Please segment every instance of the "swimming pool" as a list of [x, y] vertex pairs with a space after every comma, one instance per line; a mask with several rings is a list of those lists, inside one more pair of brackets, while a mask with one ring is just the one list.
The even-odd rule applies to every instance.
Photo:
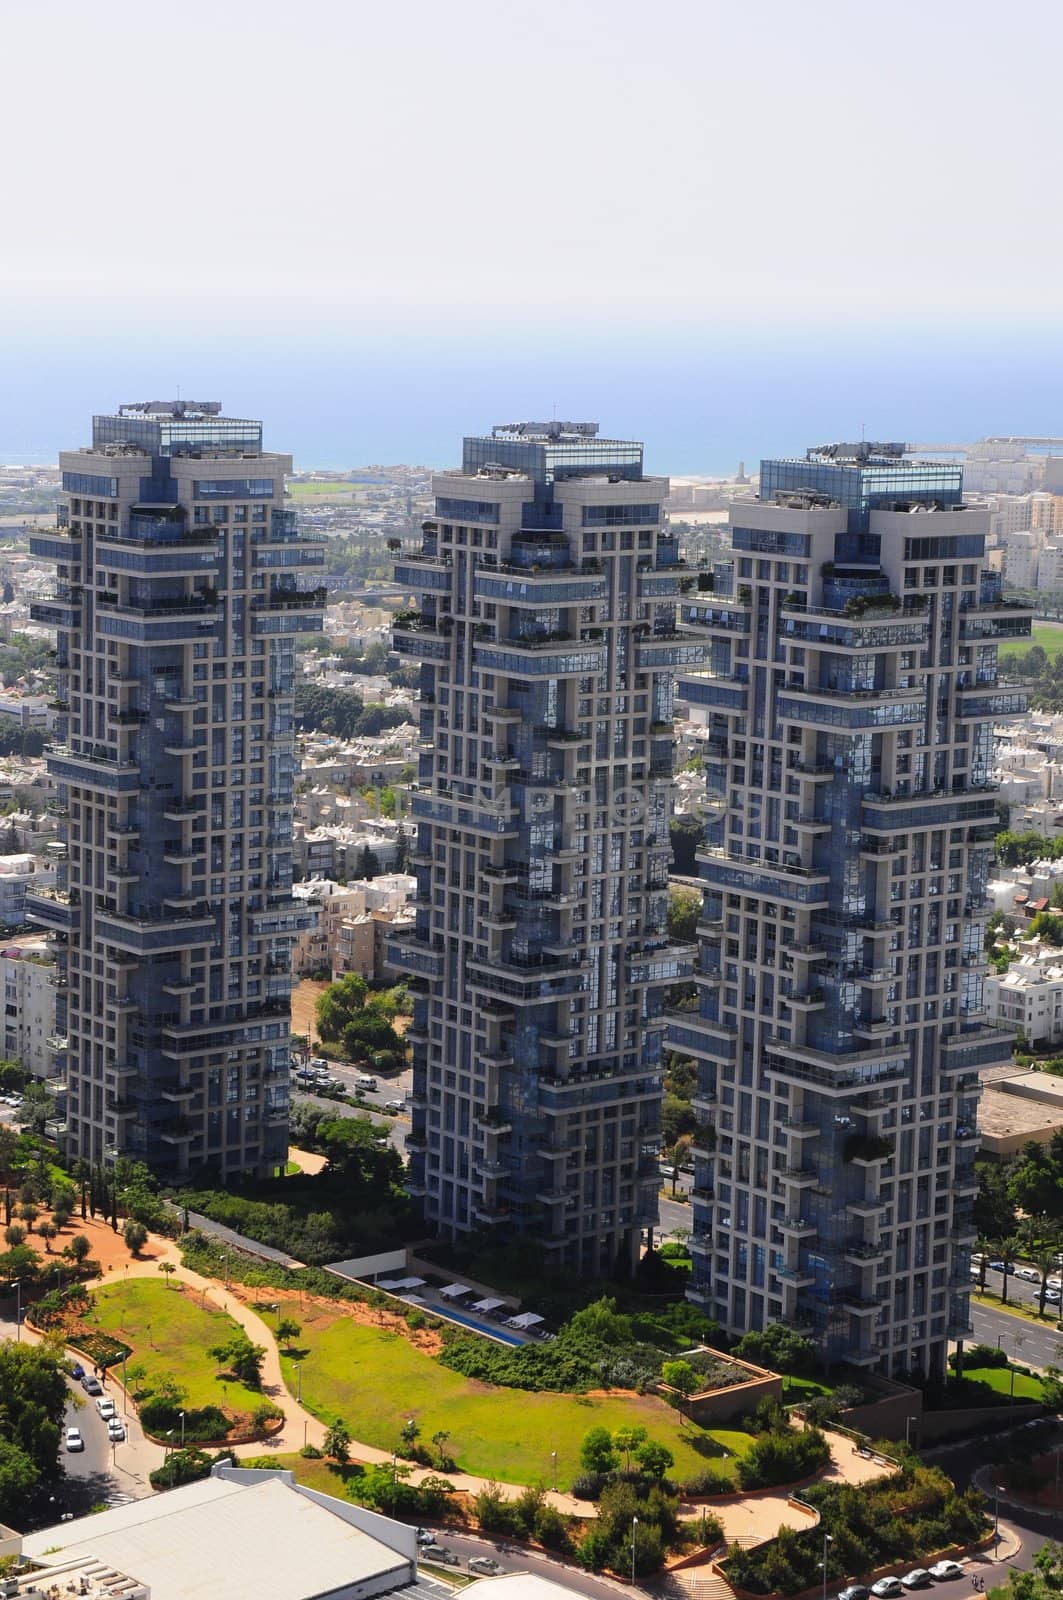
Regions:
[[521, 1347], [526, 1342], [511, 1332], [497, 1325], [475, 1319], [448, 1305], [445, 1309], [429, 1306], [430, 1313], [458, 1323], [514, 1347]]

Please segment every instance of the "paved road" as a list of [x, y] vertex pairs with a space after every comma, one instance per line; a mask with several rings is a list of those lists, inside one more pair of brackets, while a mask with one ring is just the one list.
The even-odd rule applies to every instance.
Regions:
[[392, 1115], [385, 1115], [337, 1100], [304, 1092], [292, 1081], [292, 1097], [293, 1103], [306, 1103], [319, 1107], [334, 1116], [347, 1117], [356, 1117], [368, 1115], [375, 1124], [391, 1129], [388, 1138], [405, 1160], [405, 1139], [409, 1123]]
[[[551, 1580], [592, 1600], [615, 1600], [620, 1588], [617, 1584], [567, 1565], [553, 1558], [508, 1545], [504, 1540], [494, 1544], [487, 1539], [453, 1532], [443, 1527], [438, 1534], [439, 1543], [463, 1559], [461, 1567], [448, 1569], [455, 1573], [467, 1571], [466, 1564], [469, 1557], [486, 1555], [498, 1561], [504, 1572], [528, 1572]], [[623, 1587], [629, 1595], [632, 1591], [629, 1584]], [[447, 1571], [444, 1566], [435, 1570]]]
[[690, 1231], [692, 1225], [692, 1208], [689, 1202], [674, 1201], [662, 1195], [659, 1202], [659, 1221], [658, 1236], [662, 1240], [673, 1234], [678, 1227]]
[[1043, 1327], [1020, 1316], [971, 1302], [972, 1341], [1000, 1347], [1021, 1364], [1039, 1367], [1063, 1365], [1063, 1333], [1056, 1331], [1050, 1323]]

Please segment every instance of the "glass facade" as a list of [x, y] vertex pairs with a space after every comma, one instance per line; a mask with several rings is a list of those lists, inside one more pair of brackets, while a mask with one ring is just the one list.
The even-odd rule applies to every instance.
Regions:
[[937, 503], [942, 509], [962, 504], [962, 468], [957, 465], [915, 462], [901, 459], [873, 459], [862, 462], [827, 460], [810, 451], [806, 459], [767, 460], [761, 462], [760, 501], [767, 504], [786, 494], [815, 494], [848, 509], [849, 532], [865, 531], [872, 508], [886, 508], [901, 503]]
[[540, 491], [561, 478], [600, 475], [638, 481], [643, 477], [641, 443], [603, 439], [587, 434], [548, 437], [496, 429], [490, 437], [466, 437], [463, 444], [462, 474], [473, 476], [485, 469], [495, 466], [529, 475]]
[[108, 445], [125, 444], [137, 446], [149, 455], [165, 457], [187, 454], [260, 454], [262, 450], [262, 426], [260, 422], [185, 411], [176, 402], [170, 414], [133, 407], [124, 408], [116, 415], [97, 415], [93, 417], [93, 449], [99, 449]]

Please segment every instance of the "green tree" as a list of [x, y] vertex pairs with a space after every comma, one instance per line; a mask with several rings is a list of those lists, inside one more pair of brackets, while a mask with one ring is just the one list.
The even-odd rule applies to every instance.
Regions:
[[667, 1447], [658, 1441], [648, 1439], [636, 1450], [636, 1458], [640, 1467], [645, 1474], [658, 1482], [662, 1481], [674, 1464], [674, 1455]]
[[172, 1280], [177, 1270], [175, 1265], [171, 1262], [167, 1261], [160, 1262], [159, 1270], [164, 1276], [168, 1287], [172, 1287]]
[[770, 1324], [765, 1330], [748, 1332], [734, 1345], [734, 1352], [739, 1358], [774, 1371], [792, 1376], [809, 1376], [816, 1368], [816, 1351], [807, 1339], [781, 1324]]
[[248, 1387], [256, 1389], [261, 1386], [261, 1371], [266, 1352], [264, 1347], [253, 1343], [241, 1328], [227, 1341], [209, 1349], [208, 1354], [233, 1374], [236, 1379]]
[[695, 941], [697, 924], [702, 913], [703, 897], [699, 891], [674, 885], [669, 892], [667, 927], [670, 937], [681, 943], [691, 943]]
[[695, 1368], [687, 1361], [681, 1359], [662, 1363], [661, 1380], [678, 1394], [678, 1408], [682, 1411], [683, 1403], [689, 1401], [690, 1396], [695, 1393], [701, 1380]]
[[0, 1522], [15, 1522], [40, 1479], [55, 1470], [67, 1397], [67, 1389], [62, 1365], [64, 1352], [59, 1344], [48, 1339], [37, 1345], [8, 1340], [0, 1345]]
[[609, 1430], [599, 1425], [589, 1430], [581, 1442], [580, 1457], [581, 1464], [588, 1473], [603, 1474], [615, 1470], [619, 1459]]
[[432, 1442], [436, 1447], [439, 1457], [440, 1465], [441, 1469], [445, 1466], [446, 1458], [443, 1446], [449, 1441], [450, 1435], [449, 1430], [439, 1429], [432, 1436]]
[[647, 1439], [647, 1429], [640, 1425], [631, 1425], [614, 1431], [612, 1438], [612, 1443], [616, 1450], [623, 1453], [625, 1460], [625, 1472], [631, 1472], [631, 1456]]
[[339, 1418], [335, 1418], [326, 1431], [324, 1443], [325, 1454], [342, 1465], [346, 1464], [350, 1459], [351, 1434], [345, 1422]]
[[79, 1265], [86, 1260], [92, 1248], [89, 1239], [83, 1234], [75, 1234], [71, 1239], [67, 1247], [67, 1251], [73, 1260]]
[[148, 1235], [147, 1228], [141, 1223], [130, 1218], [125, 1224], [123, 1230], [123, 1238], [126, 1245], [132, 1255], [137, 1256], [147, 1241]]
[[302, 1324], [290, 1317], [285, 1316], [277, 1323], [276, 1336], [278, 1344], [290, 1348], [298, 1338], [301, 1332]]

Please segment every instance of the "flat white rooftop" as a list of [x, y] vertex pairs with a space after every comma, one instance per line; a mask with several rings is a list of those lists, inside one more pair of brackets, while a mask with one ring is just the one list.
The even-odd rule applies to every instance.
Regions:
[[99, 1562], [150, 1588], [151, 1600], [315, 1600], [327, 1594], [376, 1594], [408, 1583], [413, 1577], [412, 1561], [347, 1520], [356, 1509], [337, 1501], [333, 1511], [276, 1474], [248, 1482], [218, 1476], [39, 1532], [23, 1540], [23, 1555], [46, 1567], [62, 1567], [74, 1562]]

